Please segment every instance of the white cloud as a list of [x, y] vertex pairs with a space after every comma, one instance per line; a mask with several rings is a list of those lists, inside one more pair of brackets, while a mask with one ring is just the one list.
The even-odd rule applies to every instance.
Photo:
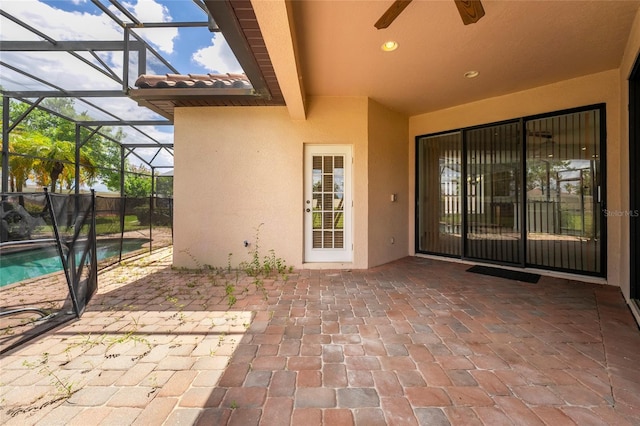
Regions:
[[135, 3], [122, 2], [122, 5], [129, 10], [139, 19], [144, 22], [168, 22], [172, 21], [169, 11], [165, 6], [153, 0], [139, 0]]
[[[7, 12], [56, 40], [123, 40], [123, 29], [109, 17], [95, 8], [96, 14], [78, 11], [72, 12], [59, 9], [37, 0], [4, 0], [2, 4], [2, 9]], [[171, 22], [172, 18], [167, 8], [153, 0], [138, 0], [137, 2], [121, 3], [143, 22]], [[160, 28], [156, 29], [135, 29], [137, 33], [155, 47], [166, 53], [172, 53], [174, 49], [174, 42], [178, 35], [178, 28]], [[9, 40], [24, 40], [25, 30], [14, 24], [3, 26], [0, 39]], [[123, 19], [129, 21], [114, 7], [110, 5], [110, 10]], [[86, 0], [75, 0], [73, 4], [83, 4]]]
[[[3, 1], [2, 6], [4, 11], [14, 16], [56, 40], [123, 40], [122, 30], [110, 18], [103, 14], [97, 15], [81, 12], [70, 12], [57, 9], [39, 1], [31, 0], [22, 0], [18, 1]], [[2, 29], [2, 39], [9, 40], [18, 40], [19, 34], [13, 34], [12, 27]]]
[[[120, 88], [119, 84], [67, 54], [63, 52], [3, 52], [3, 60], [15, 67], [47, 81], [66, 90], [116, 90]], [[24, 90], [20, 87], [15, 87], [7, 84], [5, 88], [9, 90]], [[50, 86], [47, 90], [53, 90]]]
[[225, 73], [241, 73], [243, 71], [235, 56], [226, 42], [219, 35], [220, 39], [212, 38], [212, 45], [198, 50], [192, 55], [192, 60], [196, 63], [213, 72], [213, 71]]
[[[135, 3], [122, 2], [123, 6], [142, 22], [156, 23], [161, 22], [171, 22], [172, 18], [167, 7], [152, 0], [139, 0]], [[154, 29], [136, 29], [134, 31], [160, 50], [166, 53], [172, 53], [174, 50], [174, 41], [178, 36], [178, 28], [156, 28]], [[111, 6], [111, 10], [126, 21], [128, 21], [115, 7]]]

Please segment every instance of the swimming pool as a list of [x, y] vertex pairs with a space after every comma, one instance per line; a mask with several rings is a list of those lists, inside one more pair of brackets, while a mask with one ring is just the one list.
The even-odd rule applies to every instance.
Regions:
[[[0, 288], [20, 281], [41, 276], [60, 271], [62, 271], [62, 264], [55, 246], [52, 245], [43, 247], [5, 253], [0, 256]], [[120, 239], [110, 239], [108, 240], [98, 240], [97, 245], [96, 253], [98, 261], [110, 258], [118, 255], [120, 248]], [[141, 249], [143, 245], [150, 241], [147, 239], [135, 238], [123, 239], [122, 250], [123, 254]]]

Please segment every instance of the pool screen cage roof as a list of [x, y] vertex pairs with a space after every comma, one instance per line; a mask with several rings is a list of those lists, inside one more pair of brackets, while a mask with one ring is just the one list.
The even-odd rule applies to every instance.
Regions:
[[[134, 1], [106, 0], [90, 0], [83, 2], [40, 0], [9, 0], [2, 3], [0, 11], [0, 83], [3, 100], [2, 133], [2, 193], [8, 192], [9, 148], [9, 135], [33, 109], [40, 109], [74, 123], [76, 128], [76, 172], [79, 168], [80, 148], [96, 134], [120, 145], [123, 174], [125, 158], [133, 159], [154, 174], [171, 175], [173, 167], [173, 107], [194, 105], [249, 105], [261, 99], [267, 104], [273, 104], [273, 99], [253, 56], [244, 54], [241, 46], [246, 46], [246, 35], [238, 23], [237, 1], [169, 0]], [[164, 76], [177, 78], [194, 75], [211, 76], [230, 71], [246, 76], [245, 88], [225, 92], [219, 88], [197, 88], [141, 89], [135, 85], [140, 76]], [[230, 62], [205, 63], [203, 58], [213, 50], [217, 52], [217, 59], [227, 55], [236, 66], [231, 70], [222, 69]], [[12, 102], [28, 103], [27, 112], [10, 122], [9, 107]], [[66, 103], [54, 101], [61, 98], [73, 99], [73, 112], [55, 106]], [[221, 30], [212, 16], [225, 25], [231, 30]], [[76, 173], [76, 193], [80, 187]]]

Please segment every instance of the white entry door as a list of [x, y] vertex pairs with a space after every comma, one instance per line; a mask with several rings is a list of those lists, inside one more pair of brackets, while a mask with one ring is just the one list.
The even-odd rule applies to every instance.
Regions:
[[352, 243], [352, 203], [351, 184], [352, 162], [351, 146], [345, 145], [305, 145], [304, 219], [305, 255], [305, 262], [351, 262], [353, 250]]

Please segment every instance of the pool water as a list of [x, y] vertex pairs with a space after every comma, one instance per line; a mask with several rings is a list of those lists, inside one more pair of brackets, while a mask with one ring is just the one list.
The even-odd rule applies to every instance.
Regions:
[[[45, 275], [56, 272], [62, 271], [62, 264], [55, 245], [39, 248], [7, 253], [0, 256], [0, 287], [6, 286], [20, 281]], [[120, 240], [104, 240], [97, 242], [97, 247], [96, 254], [99, 261], [118, 255], [120, 248]], [[141, 249], [144, 243], [148, 243], [148, 239], [123, 239], [122, 250], [123, 254]]]

